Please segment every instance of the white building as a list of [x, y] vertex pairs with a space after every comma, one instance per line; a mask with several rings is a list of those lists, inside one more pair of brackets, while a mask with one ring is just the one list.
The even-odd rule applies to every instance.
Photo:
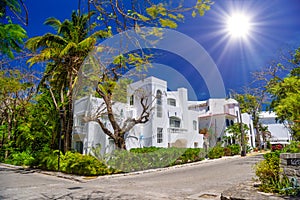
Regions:
[[220, 142], [224, 136], [229, 136], [232, 134], [226, 133], [226, 128], [236, 123], [241, 121], [248, 126], [249, 130], [244, 132], [249, 138], [248, 142], [248, 146], [255, 147], [255, 137], [253, 129], [253, 122], [251, 116], [245, 112], [240, 115], [239, 105], [237, 101], [233, 99], [209, 99], [206, 101], [194, 102], [190, 102], [189, 109], [193, 110], [198, 111], [199, 117], [199, 129], [204, 129], [208, 130], [209, 134], [209, 146], [215, 146], [217, 142]]
[[259, 115], [260, 120], [259, 121], [263, 126], [267, 126], [269, 131], [271, 135], [271, 137], [269, 140], [271, 144], [289, 144], [291, 140], [291, 135], [288, 129], [283, 123], [279, 123], [277, 120], [277, 115], [273, 112], [263, 111], [265, 112], [261, 112]]
[[140, 125], [136, 127], [135, 132], [140, 140], [141, 146], [171, 147], [202, 147], [203, 141], [203, 136], [199, 134], [198, 125], [198, 112], [193, 110], [188, 109], [188, 99], [187, 89], [183, 88], [180, 88], [176, 91], [167, 91], [167, 82], [154, 77], [150, 77], [134, 83], [129, 86], [128, 93], [129, 97], [128, 101], [131, 108], [138, 116], [141, 113], [142, 109], [139, 103], [139, 94], [141, 91], [148, 96], [148, 102], [153, 102], [153, 114], [149, 122], [144, 125]]
[[[152, 109], [150, 119], [147, 123], [135, 125], [133, 129], [126, 134], [126, 145], [127, 149], [133, 148], [154, 146], [159, 147], [170, 147], [199, 148], [203, 148], [203, 135], [199, 134], [199, 130], [205, 128], [209, 130], [211, 135], [210, 146], [214, 146], [219, 141], [226, 135], [225, 128], [239, 121], [239, 109], [237, 101], [230, 99], [210, 99], [206, 101], [188, 101], [188, 91], [184, 88], [178, 88], [177, 91], [168, 91], [167, 82], [163, 80], [153, 77], [149, 77], [129, 85], [127, 92], [127, 104], [119, 103], [114, 104], [113, 109], [118, 121], [121, 125], [127, 118], [135, 118], [141, 115], [142, 109], [140, 102], [142, 96], [146, 98]], [[90, 152], [92, 147], [101, 146], [101, 153], [110, 152], [113, 148], [113, 142], [108, 136], [104, 134], [97, 122], [83, 122], [84, 117], [89, 116], [103, 104], [103, 100], [90, 96], [75, 101], [74, 110], [74, 121], [73, 146], [76, 150], [85, 154]], [[252, 121], [248, 114], [242, 114], [242, 122], [248, 125], [250, 129], [247, 133], [250, 139], [248, 144], [254, 147], [254, 138]], [[103, 117], [100, 119], [105, 121], [106, 127], [113, 130], [108, 120]]]

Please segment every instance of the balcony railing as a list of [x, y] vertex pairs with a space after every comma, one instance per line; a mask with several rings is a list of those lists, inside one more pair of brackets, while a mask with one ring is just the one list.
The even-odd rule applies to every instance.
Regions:
[[188, 130], [187, 129], [177, 128], [168, 128], [168, 133], [170, 133], [183, 134], [187, 133]]

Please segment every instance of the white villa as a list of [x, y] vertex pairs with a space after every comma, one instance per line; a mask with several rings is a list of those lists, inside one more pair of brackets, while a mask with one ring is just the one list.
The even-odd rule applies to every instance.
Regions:
[[291, 139], [291, 135], [288, 129], [283, 123], [279, 123], [276, 119], [277, 119], [277, 115], [273, 112], [264, 111], [266, 112], [261, 112], [259, 116], [260, 120], [260, 122], [263, 126], [267, 126], [269, 131], [271, 135], [271, 137], [269, 140], [271, 144], [281, 144], [286, 145], [284, 144], [289, 144], [292, 138]]
[[249, 129], [248, 131], [245, 131], [245, 133], [249, 139], [248, 141], [248, 145], [255, 148], [255, 137], [253, 129], [253, 122], [251, 117], [249, 114], [245, 113], [240, 114], [239, 104], [236, 100], [232, 99], [209, 99], [206, 101], [194, 102], [190, 102], [189, 109], [194, 110], [198, 112], [198, 116], [199, 128], [208, 130], [210, 135], [209, 140], [209, 146], [211, 147], [216, 145], [216, 143], [222, 140], [224, 136], [230, 136], [232, 135], [226, 132], [226, 128], [238, 122], [242, 122], [242, 123], [247, 125]]
[[[118, 118], [119, 123], [123, 123], [127, 117], [134, 118], [140, 115], [142, 109], [140, 103], [140, 99], [141, 95], [146, 96], [148, 101], [152, 104], [152, 114], [149, 121], [144, 124], [138, 124], [130, 131], [126, 135], [126, 145], [127, 149], [152, 146], [161, 147], [203, 148], [203, 135], [198, 132], [205, 127], [213, 137], [211, 137], [210, 146], [213, 146], [226, 135], [225, 128], [240, 120], [248, 125], [250, 130], [246, 133], [249, 138], [249, 145], [254, 146], [254, 138], [252, 120], [248, 114], [242, 114], [241, 120], [239, 117], [239, 106], [236, 100], [230, 99], [210, 99], [206, 101], [188, 101], [188, 91], [184, 88], [178, 88], [177, 91], [168, 91], [167, 82], [163, 80], [153, 77], [149, 77], [142, 80], [138, 81], [129, 85], [127, 91], [127, 103], [115, 103], [113, 109]], [[113, 141], [105, 134], [97, 123], [91, 121], [84, 124], [83, 118], [91, 114], [103, 103], [102, 99], [89, 96], [75, 101], [74, 110], [73, 148], [80, 152], [85, 154], [89, 153], [92, 147], [101, 146], [101, 153], [111, 152], [113, 149]], [[101, 118], [106, 122], [106, 127], [111, 129], [109, 121], [105, 118]]]

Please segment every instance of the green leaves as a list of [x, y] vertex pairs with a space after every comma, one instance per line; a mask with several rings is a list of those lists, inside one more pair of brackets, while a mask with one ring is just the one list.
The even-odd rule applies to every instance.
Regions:
[[164, 27], [175, 28], [173, 29], [177, 28], [177, 23], [169, 19], [159, 19], [159, 21], [162, 27]]
[[163, 4], [161, 2], [160, 4], [154, 5], [150, 6], [152, 7], [146, 8], [147, 15], [148, 13], [149, 17], [150, 15], [152, 19], [156, 19], [159, 16], [165, 16], [167, 15], [167, 11]]
[[26, 32], [20, 25], [16, 24], [8, 23], [10, 24], [4, 24], [0, 23], [0, 39], [1, 37], [0, 44], [0, 49], [3, 54], [5, 54], [11, 58], [14, 58], [14, 51], [19, 52], [22, 50], [21, 46], [23, 43], [23, 39], [27, 38], [27, 34]]
[[[270, 81], [267, 88], [268, 92], [272, 95], [273, 99], [271, 104], [271, 108], [275, 111], [280, 121], [287, 121], [291, 124], [291, 128], [293, 132], [294, 139], [299, 140], [300, 138], [300, 125], [299, 121], [300, 117], [300, 77], [295, 73], [295, 75], [291, 75], [281, 80], [275, 78]], [[295, 72], [300, 67], [295, 67], [292, 72]]]
[[1, 20], [0, 25], [0, 52], [12, 59], [14, 58], [14, 52], [20, 52], [22, 49], [23, 41], [26, 37], [27, 39], [27, 34], [25, 30], [18, 24], [13, 23], [10, 16], [7, 16], [6, 12], [8, 7], [18, 18], [17, 14], [21, 12], [21, 8], [19, 3], [18, 0], [3, 0], [1, 1], [0, 10], [0, 16]]
[[198, 13], [201, 17], [202, 16], [204, 15], [206, 11], [210, 10], [211, 6], [213, 3], [209, 0], [197, 0], [197, 2], [195, 6], [194, 7], [194, 11], [192, 12], [192, 16], [195, 17]]

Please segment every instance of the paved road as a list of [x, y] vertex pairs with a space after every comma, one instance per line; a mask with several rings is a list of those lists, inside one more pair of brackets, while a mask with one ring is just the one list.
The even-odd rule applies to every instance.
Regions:
[[101, 199], [105, 200], [112, 199], [122, 199], [126, 200], [141, 199], [158, 200], [169, 199], [173, 200], [186, 199], [217, 199], [221, 192], [230, 187], [242, 182], [251, 180], [254, 175], [252, 167], [256, 162], [262, 159], [260, 155], [245, 157], [236, 157], [214, 160], [202, 161], [198, 163], [182, 167], [173, 167], [156, 171], [127, 175], [120, 175], [105, 177], [100, 177], [90, 180], [81, 179], [81, 182], [55, 177], [32, 171], [28, 171], [12, 169], [0, 165], [0, 199]]

